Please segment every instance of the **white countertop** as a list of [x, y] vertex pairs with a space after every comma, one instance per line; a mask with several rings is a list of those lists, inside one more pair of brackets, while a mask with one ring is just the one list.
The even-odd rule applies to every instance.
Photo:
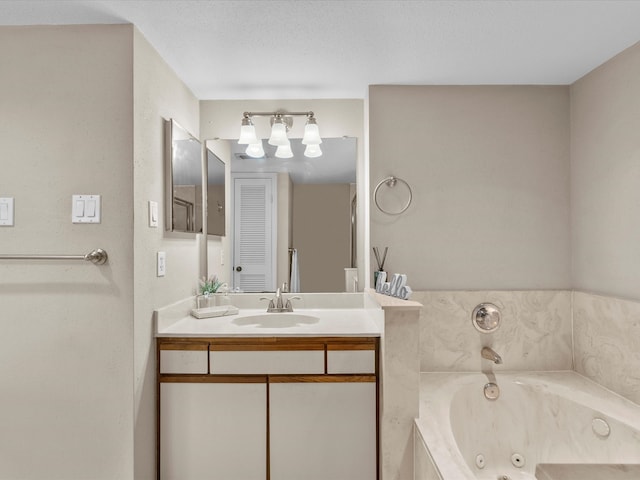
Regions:
[[198, 319], [188, 314], [174, 317], [171, 322], [161, 322], [156, 317], [156, 337], [307, 337], [311, 336], [370, 337], [377, 337], [381, 335], [384, 314], [380, 308], [297, 309], [291, 313], [267, 313], [264, 309], [241, 309], [239, 314], [202, 319]]

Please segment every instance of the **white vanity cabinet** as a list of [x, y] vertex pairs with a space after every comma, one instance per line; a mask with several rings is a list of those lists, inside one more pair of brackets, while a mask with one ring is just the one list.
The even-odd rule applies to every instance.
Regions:
[[296, 383], [287, 382], [283, 383], [271, 383], [269, 389], [271, 480], [371, 480], [376, 478], [376, 384], [371, 382], [336, 382]]
[[258, 338], [158, 338], [158, 479], [163, 480], [303, 480], [372, 480], [378, 478], [378, 360], [379, 341], [377, 337], [350, 338], [346, 337], [262, 337]]
[[165, 480], [197, 480], [215, 478], [230, 480], [265, 480], [266, 440], [266, 384], [242, 383], [190, 383], [168, 382], [161, 384], [160, 392], [161, 400], [160, 479]]

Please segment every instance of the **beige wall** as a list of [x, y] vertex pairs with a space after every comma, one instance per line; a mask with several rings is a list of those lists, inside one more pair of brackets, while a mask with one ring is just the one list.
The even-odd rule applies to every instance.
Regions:
[[394, 175], [407, 180], [413, 188], [413, 204], [404, 214], [396, 216], [385, 215], [371, 205], [371, 246], [389, 246], [386, 271], [408, 273], [408, 282], [414, 290], [465, 289], [553, 289], [570, 287], [569, 186], [569, 87], [493, 86], [371, 86], [369, 92], [370, 190], [383, 178]]
[[577, 81], [571, 88], [571, 168], [572, 174], [571, 195], [572, 213], [573, 281], [575, 289], [638, 300], [640, 299], [640, 247], [640, 217], [637, 212], [640, 207], [640, 190], [638, 183], [640, 174], [640, 44], [636, 44]]
[[[0, 479], [129, 479], [133, 471], [133, 305], [134, 301], [133, 266], [133, 27], [125, 25], [107, 26], [39, 27], [0, 27], [0, 98], [0, 142], [2, 146], [0, 194], [15, 197], [15, 227], [0, 227], [1, 253], [44, 254], [82, 254], [100, 246], [109, 253], [109, 263], [101, 267], [84, 262], [0, 261], [0, 322], [3, 334], [0, 361]], [[82, 226], [71, 222], [71, 194], [100, 194], [102, 198], [102, 223]]]
[[637, 403], [640, 399], [640, 383], [637, 372], [640, 368], [640, 325], [637, 320], [640, 313], [640, 274], [638, 268], [640, 264], [640, 218], [637, 213], [640, 202], [638, 183], [640, 170], [640, 43], [629, 48], [590, 73], [571, 86], [572, 256], [574, 295], [574, 341], [576, 370], [597, 382]]
[[[365, 160], [364, 120], [364, 101], [357, 99], [338, 99], [334, 100], [209, 100], [200, 102], [201, 139], [234, 139], [238, 137], [242, 115], [246, 111], [275, 111], [281, 109], [289, 111], [313, 111], [318, 121], [321, 135], [326, 138], [348, 136], [357, 138], [357, 162], [358, 192], [359, 198], [365, 198], [368, 191]], [[358, 242], [361, 252], [367, 249], [366, 244], [367, 217], [364, 202], [360, 202], [358, 220]], [[229, 237], [223, 240], [225, 278], [229, 278], [228, 272], [231, 267]], [[300, 139], [303, 135], [305, 122], [302, 117], [294, 121], [290, 137]], [[264, 138], [269, 136], [269, 122], [256, 122], [257, 135]], [[211, 265], [211, 258], [220, 256], [217, 245], [213, 247], [210, 242], [208, 250]], [[364, 266], [363, 259], [364, 255], [360, 254], [358, 267], [362, 270]], [[344, 274], [341, 281], [341, 287], [344, 283]], [[220, 155], [223, 159], [229, 158]], [[214, 268], [220, 266], [213, 264]]]
[[[3, 253], [80, 254], [97, 247], [106, 249], [110, 257], [107, 265], [39, 262], [0, 263], [1, 318], [9, 342], [0, 351], [0, 395], [3, 399], [0, 439], [0, 478], [95, 479], [155, 479], [155, 375], [152, 310], [193, 294], [205, 264], [199, 236], [165, 233], [162, 223], [159, 228], [148, 228], [148, 200], [157, 200], [164, 219], [164, 161], [163, 118], [174, 118], [197, 135], [199, 120], [199, 102], [131, 25], [0, 28], [0, 62], [13, 66], [0, 76], [3, 110], [0, 133], [8, 161], [3, 161], [0, 194], [16, 197], [16, 226], [0, 229]], [[97, 225], [72, 225], [70, 219], [72, 193], [102, 194], [102, 223]], [[167, 251], [167, 276], [156, 278], [156, 251]]]
[[[199, 278], [205, 274], [205, 255], [201, 248], [202, 234], [166, 233], [164, 223], [164, 119], [173, 118], [196, 137], [199, 132], [199, 102], [190, 91], [136, 29], [134, 37], [134, 120], [135, 124], [134, 147], [134, 196], [135, 214], [133, 218], [134, 237], [135, 313], [134, 333], [135, 365], [135, 480], [155, 479], [155, 351], [152, 316], [154, 309], [167, 305], [195, 294]], [[148, 200], [158, 201], [160, 224], [158, 228], [148, 228]], [[166, 252], [167, 273], [164, 277], [156, 277], [156, 255], [158, 251]]]
[[350, 267], [350, 184], [295, 184], [293, 190], [293, 245], [298, 251], [301, 292], [330, 292], [345, 291], [345, 277], [344, 268]]

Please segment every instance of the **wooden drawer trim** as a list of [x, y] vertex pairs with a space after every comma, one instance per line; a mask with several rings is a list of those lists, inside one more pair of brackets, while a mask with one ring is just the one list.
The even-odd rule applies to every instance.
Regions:
[[376, 343], [373, 341], [369, 342], [353, 343], [327, 343], [327, 350], [333, 351], [356, 350], [360, 351], [365, 350], [376, 350]]
[[326, 374], [322, 375], [268, 375], [269, 383], [364, 383], [376, 383], [376, 375], [372, 374], [361, 375], [343, 374]]
[[307, 374], [277, 375], [247, 375], [243, 374], [235, 375], [228, 375], [216, 374], [212, 375], [190, 374], [162, 374], [160, 377], [160, 383], [376, 383], [376, 376], [372, 374], [352, 375], [354, 374], [336, 374], [328, 375], [324, 374], [311, 375]]
[[198, 374], [183, 374], [179, 375], [175, 374], [162, 374], [160, 377], [160, 383], [267, 383], [267, 375], [212, 375], [208, 374], [204, 375]]
[[379, 341], [379, 337], [195, 337], [191, 338], [187, 337], [159, 337], [157, 340], [159, 348], [164, 349], [176, 349], [187, 348], [192, 345], [252, 345], [271, 346], [278, 345], [289, 349], [293, 345], [304, 345], [306, 349], [310, 345], [330, 345], [334, 348], [339, 349], [342, 344], [346, 347], [359, 349], [366, 345], [370, 349], [375, 348]]
[[209, 345], [209, 351], [315, 351], [324, 350], [325, 346], [324, 343], [307, 343], [303, 344], [299, 343], [291, 343], [287, 344], [279, 343], [275, 344], [261, 343], [227, 343], [223, 344], [213, 343]]
[[187, 342], [163, 342], [159, 343], [159, 350], [171, 350], [200, 351], [207, 351], [210, 343], [201, 341], [197, 343]]

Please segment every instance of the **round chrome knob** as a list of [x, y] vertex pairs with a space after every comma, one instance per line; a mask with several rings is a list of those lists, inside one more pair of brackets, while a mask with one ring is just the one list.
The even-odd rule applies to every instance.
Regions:
[[482, 303], [475, 308], [472, 314], [472, 322], [475, 328], [482, 333], [491, 333], [499, 328], [501, 317], [498, 307], [490, 303]]

